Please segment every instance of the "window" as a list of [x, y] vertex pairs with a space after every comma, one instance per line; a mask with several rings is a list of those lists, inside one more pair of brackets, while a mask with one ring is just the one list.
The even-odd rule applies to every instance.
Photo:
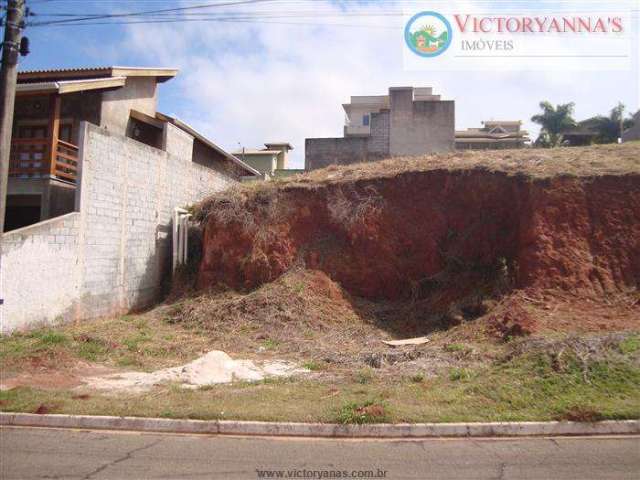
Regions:
[[369, 126], [370, 124], [370, 118], [369, 114], [365, 115], [364, 114], [362, 121], [363, 126]]
[[140, 142], [158, 149], [162, 149], [162, 129], [155, 125], [131, 116], [129, 120], [127, 131], [127, 136]]
[[5, 232], [31, 225], [41, 221], [41, 195], [7, 195], [6, 200], [6, 207], [4, 228]]

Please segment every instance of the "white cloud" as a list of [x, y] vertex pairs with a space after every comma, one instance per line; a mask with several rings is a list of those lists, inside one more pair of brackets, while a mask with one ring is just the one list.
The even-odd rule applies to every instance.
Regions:
[[[303, 27], [270, 23], [191, 23], [130, 26], [123, 41], [126, 48], [137, 52], [137, 57], [181, 69], [180, 77], [166, 85], [161, 92], [161, 105], [201, 130], [222, 146], [232, 151], [240, 145], [254, 148], [268, 141], [288, 141], [295, 145], [293, 168], [303, 166], [304, 138], [341, 135], [344, 116], [341, 106], [352, 95], [383, 94], [392, 85], [431, 86], [446, 99], [456, 99], [457, 127], [462, 128], [476, 126], [483, 120], [492, 118], [528, 120], [537, 110], [538, 101], [545, 99], [555, 102], [576, 101], [578, 117], [607, 112], [619, 99], [625, 101], [630, 108], [638, 108], [637, 76], [623, 72], [406, 72], [402, 64], [402, 17], [346, 17], [330, 20], [319, 16], [317, 20], [293, 19], [289, 21], [309, 23]], [[349, 12], [366, 13], [390, 10], [388, 2], [349, 4]], [[313, 1], [313, 9], [319, 13], [341, 11], [332, 1]], [[309, 2], [305, 4], [269, 7], [280, 10], [310, 10]], [[367, 24], [373, 28], [331, 27], [323, 24], [330, 21], [342, 24]], [[251, 10], [268, 10], [267, 6], [256, 7]]]

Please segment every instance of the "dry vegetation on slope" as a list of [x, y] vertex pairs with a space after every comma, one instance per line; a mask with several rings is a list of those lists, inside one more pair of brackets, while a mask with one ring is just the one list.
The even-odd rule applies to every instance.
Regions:
[[321, 170], [286, 181], [244, 186], [213, 196], [198, 207], [204, 227], [203, 254], [198, 281], [201, 290], [222, 284], [247, 292], [274, 281], [295, 267], [321, 271], [353, 296], [375, 302], [411, 302], [413, 315], [431, 326], [488, 314], [488, 305], [517, 290], [526, 292], [510, 302], [514, 310], [492, 320], [503, 334], [536, 330], [538, 324], [556, 328], [546, 315], [528, 315], [529, 310], [537, 311], [538, 298], [550, 298], [541, 304], [564, 305], [550, 308], [571, 313], [573, 302], [578, 311], [586, 298], [608, 309], [609, 298], [624, 298], [621, 309], [598, 313], [598, 319], [569, 314], [558, 317], [558, 328], [572, 328], [560, 319], [570, 317], [586, 325], [638, 325], [634, 311], [640, 276], [640, 143], [567, 149], [470, 152], [387, 161]]

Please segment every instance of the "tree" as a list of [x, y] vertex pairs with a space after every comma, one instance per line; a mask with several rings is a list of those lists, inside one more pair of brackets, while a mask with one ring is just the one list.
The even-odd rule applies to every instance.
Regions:
[[623, 131], [633, 126], [633, 119], [631, 118], [624, 119], [625, 106], [621, 103], [617, 103], [619, 104], [611, 110], [608, 117], [600, 115], [593, 118], [593, 128], [596, 133], [597, 131], [596, 143], [615, 143], [621, 135], [621, 126]]
[[565, 104], [560, 104], [555, 107], [547, 101], [542, 101], [539, 105], [542, 110], [542, 114], [534, 115], [530, 120], [542, 126], [540, 136], [536, 142], [538, 145], [547, 145], [553, 147], [560, 145], [562, 141], [562, 134], [576, 126], [576, 122], [572, 117], [575, 105], [573, 102]]

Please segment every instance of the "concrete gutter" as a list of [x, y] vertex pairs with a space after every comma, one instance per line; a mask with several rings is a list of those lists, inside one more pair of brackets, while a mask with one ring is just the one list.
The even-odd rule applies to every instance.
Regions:
[[238, 421], [219, 421], [179, 420], [154, 418], [37, 414], [0, 412], [0, 426], [14, 426], [104, 430], [118, 430], [165, 433], [277, 436], [317, 437], [340, 438], [417, 438], [440, 437], [489, 437], [615, 435], [625, 435], [640, 434], [640, 421], [636, 420], [595, 422], [591, 423], [575, 422], [522, 422], [387, 424], [356, 425]]

